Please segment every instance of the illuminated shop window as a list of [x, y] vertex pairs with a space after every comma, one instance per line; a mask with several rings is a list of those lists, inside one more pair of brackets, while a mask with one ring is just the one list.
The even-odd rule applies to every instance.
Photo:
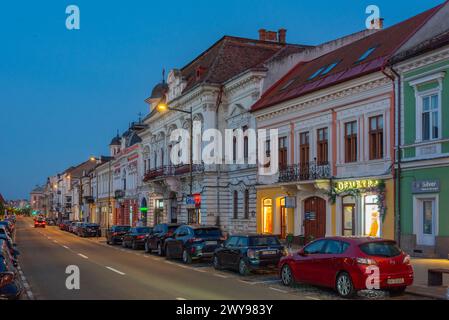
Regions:
[[273, 203], [272, 199], [266, 199], [264, 200], [263, 201], [263, 215], [262, 219], [263, 221], [263, 233], [267, 233], [269, 234], [273, 233]]
[[380, 215], [378, 203], [378, 195], [369, 195], [365, 197], [365, 235], [372, 237], [380, 237]]

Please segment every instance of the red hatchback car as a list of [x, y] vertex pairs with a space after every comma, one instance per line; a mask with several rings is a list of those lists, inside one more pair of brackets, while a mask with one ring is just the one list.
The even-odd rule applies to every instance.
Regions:
[[46, 222], [44, 218], [38, 217], [40, 218], [35, 219], [34, 222], [34, 227], [37, 228], [39, 227], [44, 228], [46, 227]]
[[359, 290], [374, 289], [388, 290], [393, 294], [399, 294], [405, 291], [406, 287], [412, 285], [414, 277], [413, 269], [410, 263], [410, 257], [399, 248], [394, 241], [363, 237], [330, 237], [332, 238], [319, 239], [309, 244], [294, 254], [283, 257], [279, 263], [280, 276], [284, 285], [288, 286], [295, 282], [301, 282], [335, 289], [341, 297], [348, 298], [354, 296]]

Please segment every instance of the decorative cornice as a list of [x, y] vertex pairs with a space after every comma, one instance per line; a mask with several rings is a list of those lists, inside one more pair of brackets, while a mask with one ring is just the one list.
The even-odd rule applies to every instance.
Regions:
[[449, 58], [449, 47], [444, 49], [436, 52], [432, 52], [428, 54], [422, 55], [418, 57], [414, 58], [403, 63], [397, 64], [396, 68], [399, 73], [406, 73], [413, 70], [433, 64]]

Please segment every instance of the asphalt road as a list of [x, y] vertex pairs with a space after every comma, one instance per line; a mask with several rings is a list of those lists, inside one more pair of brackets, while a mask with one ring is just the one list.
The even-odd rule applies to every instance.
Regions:
[[[208, 263], [196, 263], [187, 266], [177, 261], [168, 260], [139, 251], [124, 249], [120, 246], [109, 246], [102, 240], [81, 238], [53, 227], [42, 229], [35, 229], [30, 218], [19, 218], [16, 227], [16, 242], [20, 253], [19, 262], [34, 299], [41, 300], [159, 300], [318, 300], [340, 299], [333, 291], [306, 285], [297, 285], [288, 289], [281, 285], [276, 272], [270, 272], [242, 277], [231, 271], [217, 271]], [[80, 269], [80, 290], [69, 290], [66, 286], [66, 267], [75, 265]], [[390, 297], [381, 292], [363, 292], [355, 299], [390, 299]], [[405, 295], [396, 299], [419, 299], [415, 296]]]

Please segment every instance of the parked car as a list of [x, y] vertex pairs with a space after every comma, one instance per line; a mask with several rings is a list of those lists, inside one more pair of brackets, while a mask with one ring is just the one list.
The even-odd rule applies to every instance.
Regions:
[[19, 253], [16, 249], [16, 246], [13, 241], [11, 237], [6, 233], [0, 233], [0, 240], [6, 241], [5, 242], [10, 252], [10, 254], [13, 259], [13, 265], [16, 267], [18, 264], [18, 257]]
[[153, 232], [146, 240], [145, 245], [145, 252], [150, 254], [153, 250], [157, 250], [159, 256], [165, 256], [165, 240], [173, 235], [173, 234], [182, 224], [172, 224], [162, 223], [164, 224], [159, 224], [154, 227]]
[[20, 280], [20, 276], [17, 270], [13, 264], [14, 259], [11, 257], [10, 252], [6, 243], [4, 240], [0, 239], [0, 300], [6, 299], [9, 300], [14, 300], [19, 299], [23, 291], [23, 287]]
[[68, 229], [69, 229], [68, 231], [74, 234], [76, 234], [77, 230], [77, 229], [80, 225], [81, 223], [82, 225], [82, 222], [76, 221], [72, 221], [69, 225]]
[[13, 225], [10, 221], [2, 220], [4, 221], [0, 221], [0, 226], [4, 226], [5, 230], [7, 230], [7, 232], [11, 235], [13, 231]]
[[60, 230], [65, 231], [69, 231], [69, 227], [71, 223], [71, 221], [67, 220], [65, 220], [61, 222], [59, 226]]
[[81, 237], [97, 237], [101, 236], [101, 232], [100, 225], [91, 223], [80, 223], [76, 228], [76, 234]]
[[44, 218], [40, 217], [39, 217], [34, 220], [34, 228], [39, 228], [37, 227], [45, 228], [46, 226], [46, 222]]
[[213, 261], [213, 264], [216, 269], [230, 268], [238, 271], [242, 275], [246, 275], [253, 270], [264, 269], [271, 267], [277, 267], [281, 258], [285, 253], [284, 248], [281, 244], [277, 236], [267, 235], [233, 235], [221, 246], [215, 250]]
[[130, 247], [134, 250], [136, 250], [140, 248], [144, 248], [145, 242], [147, 237], [151, 234], [152, 230], [150, 227], [133, 227], [123, 236], [122, 245], [125, 248]]
[[413, 283], [414, 276], [413, 269], [410, 263], [410, 257], [399, 248], [394, 241], [373, 238], [361, 237], [348, 238], [340, 237], [333, 237], [314, 241], [296, 253], [282, 258], [279, 264], [280, 276], [284, 285], [290, 285], [294, 282], [302, 282], [335, 289], [340, 296], [347, 298], [354, 296], [358, 291], [367, 289], [366, 280], [372, 273], [372, 267], [378, 267], [380, 272], [379, 285], [380, 289], [389, 291], [394, 294], [399, 294], [405, 291], [406, 287]]
[[166, 239], [165, 243], [166, 243], [165, 249], [167, 258], [173, 258], [177, 259], [181, 258], [185, 264], [190, 264], [194, 258], [196, 260], [206, 258], [212, 258], [215, 250], [224, 240], [223, 235], [220, 228], [214, 226], [192, 225], [182, 225], [174, 233], [172, 237]]
[[123, 239], [123, 236], [128, 233], [131, 228], [131, 226], [115, 225], [108, 229], [106, 233], [107, 243], [107, 244], [114, 245], [120, 243], [122, 243]]
[[45, 219], [48, 226], [54, 226], [56, 225], [56, 221], [52, 218], [47, 218]]
[[0, 235], [4, 234], [8, 236], [10, 236], [9, 232], [6, 226], [2, 225], [0, 225]]

